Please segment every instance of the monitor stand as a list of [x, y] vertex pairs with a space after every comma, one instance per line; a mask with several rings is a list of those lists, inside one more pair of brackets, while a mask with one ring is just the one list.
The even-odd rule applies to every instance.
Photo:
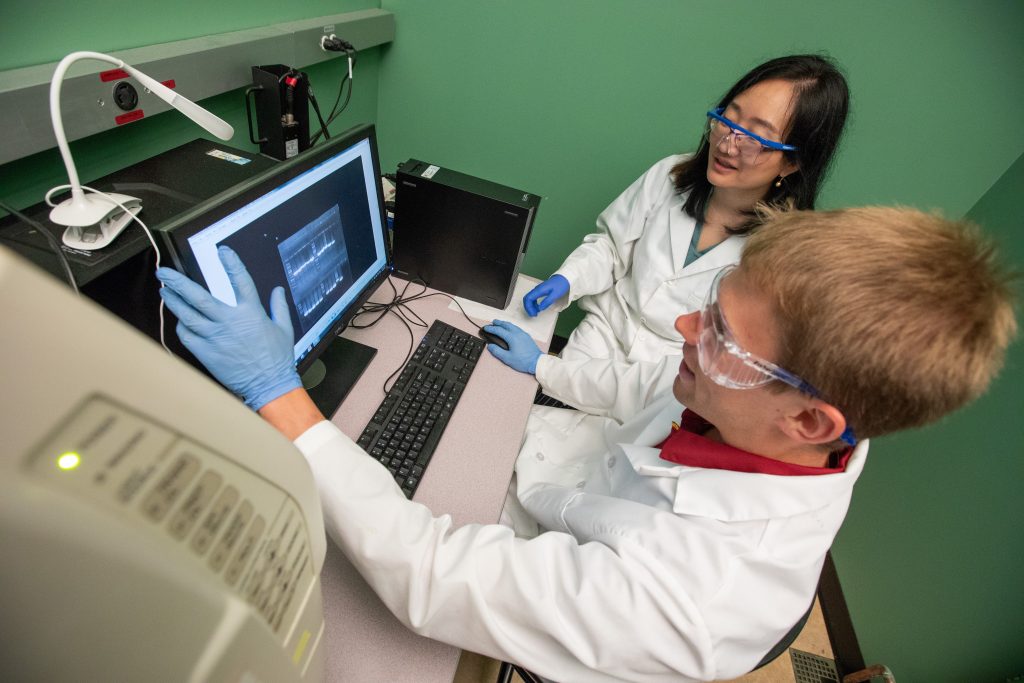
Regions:
[[302, 376], [303, 386], [324, 416], [329, 420], [367, 367], [377, 351], [375, 348], [338, 336]]

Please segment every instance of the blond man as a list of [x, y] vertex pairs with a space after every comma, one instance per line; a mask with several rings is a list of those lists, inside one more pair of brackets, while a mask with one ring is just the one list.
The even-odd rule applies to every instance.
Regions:
[[[1016, 330], [1007, 279], [973, 228], [907, 209], [862, 209], [824, 213], [795, 212], [777, 216], [751, 238], [738, 267], [720, 274], [702, 310], [676, 320], [685, 341], [677, 373], [671, 394], [653, 395], [647, 385], [660, 368], [592, 369], [596, 391], [607, 398], [609, 418], [550, 408], [532, 417], [517, 465], [518, 503], [537, 535], [527, 539], [500, 525], [451, 528], [451, 521], [405, 499], [386, 471], [321, 416], [285, 363], [292, 339], [286, 315], [276, 323], [244, 299], [251, 283], [234, 253], [221, 254], [241, 301], [237, 310], [219, 303], [183, 276], [163, 269], [164, 297], [181, 321], [178, 334], [201, 361], [238, 394], [270, 396], [255, 408], [304, 452], [317, 479], [329, 533], [393, 612], [415, 631], [460, 647], [515, 662], [557, 681], [686, 681], [734, 677], [753, 669], [808, 608], [825, 554], [845, 515], [854, 483], [865, 464], [869, 437], [930, 422], [984, 392]], [[255, 327], [281, 352], [275, 363], [243, 371]], [[512, 355], [533, 353], [525, 333], [501, 324]]]

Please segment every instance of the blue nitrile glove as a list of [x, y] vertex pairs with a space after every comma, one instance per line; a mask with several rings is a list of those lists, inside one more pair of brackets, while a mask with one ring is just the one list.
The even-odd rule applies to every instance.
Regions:
[[534, 317], [568, 293], [570, 288], [570, 283], [565, 277], [559, 274], [555, 274], [529, 291], [523, 298], [523, 306], [529, 316]]
[[231, 306], [216, 299], [204, 288], [178, 272], [168, 268], [158, 268], [157, 277], [166, 286], [159, 292], [167, 306], [178, 318], [177, 334], [182, 342], [210, 372], [215, 378], [231, 391], [242, 397], [250, 408], [258, 410], [274, 399], [302, 385], [295, 368], [293, 330], [283, 288], [274, 288], [270, 298], [270, 318], [263, 309], [255, 284], [235, 252], [223, 246], [217, 250], [236, 295], [236, 306]]
[[508, 351], [490, 343], [487, 347], [491, 354], [510, 367], [524, 373], [535, 374], [538, 360], [542, 353], [540, 349], [529, 334], [514, 324], [500, 320], [495, 320], [492, 324], [484, 326], [484, 330], [503, 338], [509, 346]]

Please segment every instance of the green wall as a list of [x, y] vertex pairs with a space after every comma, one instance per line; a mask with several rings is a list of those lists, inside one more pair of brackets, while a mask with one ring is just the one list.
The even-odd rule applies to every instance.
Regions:
[[[544, 195], [524, 271], [545, 278], [593, 226], [594, 218], [619, 192], [658, 158], [694, 147], [704, 121], [703, 113], [745, 69], [772, 56], [801, 51], [827, 51], [843, 65], [854, 91], [852, 116], [835, 172], [821, 195], [821, 207], [898, 203], [974, 217], [999, 240], [1014, 263], [1024, 264], [1021, 218], [1024, 88], [1024, 3], [1013, 0], [966, 3], [959, 0], [837, 3], [664, 0], [385, 0], [377, 2], [311, 0], [299, 6], [261, 0], [238, 2], [46, 2], [1, 4], [0, 70], [57, 60], [72, 49], [109, 51], [378, 6], [397, 14], [396, 42], [361, 56], [353, 105], [331, 129], [377, 120], [384, 168], [413, 156]], [[834, 553], [867, 661], [888, 663], [902, 681], [995, 681], [1024, 673], [1022, 593], [1017, 560], [1022, 552], [1022, 351], [1017, 344], [1001, 379], [983, 401], [930, 429], [879, 440]], [[93, 178], [194, 138], [201, 132], [173, 111], [71, 144], [83, 180]], [[0, 167], [0, 197], [22, 207], [39, 201], [47, 187], [64, 181], [58, 154], [52, 150]], [[202, 102], [239, 130], [231, 144], [248, 150], [240, 90]], [[309, 70], [322, 102], [341, 76], [340, 62], [329, 62]], [[566, 335], [579, 317], [565, 314], [558, 330]]]
[[[673, 0], [518, 0], [511, 2], [383, 0], [382, 7], [397, 14], [397, 37], [383, 55], [378, 120], [385, 167], [413, 156], [544, 195], [524, 271], [545, 278], [593, 227], [596, 214], [659, 157], [694, 148], [708, 108], [748, 67], [773, 56], [800, 51], [827, 51], [844, 66], [853, 91], [852, 116], [835, 170], [820, 199], [822, 208], [875, 203], [913, 205], [959, 217], [969, 212], [1005, 243], [1006, 251], [1019, 265], [1024, 244], [1018, 198], [1024, 196], [1018, 160], [1024, 149], [1024, 39], [1024, 3], [936, 1], [811, 3], [795, 0], [720, 3]], [[867, 661], [887, 663], [901, 681], [995, 681], [1024, 673], [1024, 611], [1018, 558], [1024, 556], [1021, 509], [1022, 438], [1021, 344], [1017, 345], [999, 384], [981, 403], [931, 429], [879, 441], [833, 552]], [[579, 318], [568, 313], [560, 321], [559, 332], [566, 335]]]
[[[1021, 498], [1024, 479], [1024, 345], [1018, 341], [1011, 349], [1003, 373], [984, 397], [964, 410], [926, 429], [885, 437], [873, 444], [872, 458], [859, 483], [855, 501], [833, 554], [866, 659], [889, 663], [901, 681], [1001, 681], [1024, 672], [1024, 588], [1020, 566], [1024, 551], [1024, 505]], [[1007, 262], [1024, 265], [1021, 200], [1024, 195], [1024, 159], [1023, 155], [967, 214], [996, 236]]]
[[[359, 10], [380, 7], [376, 0], [312, 0], [299, 4], [256, 0], [224, 3], [189, 0], [174, 3], [139, 0], [128, 5], [110, 0], [84, 2], [44, 0], [40, 2], [3, 2], [0, 11], [0, 24], [3, 28], [3, 45], [0, 49], [0, 70], [58, 61], [75, 49], [107, 52]], [[195, 138], [211, 136], [173, 110], [69, 144], [83, 183], [164, 151]], [[0, 198], [19, 209], [41, 201], [47, 189], [68, 181], [59, 153], [55, 148], [0, 166]], [[377, 109], [379, 47], [359, 54], [356, 85], [349, 109], [329, 127], [333, 133], [357, 123], [375, 121]], [[204, 100], [200, 103], [235, 127], [235, 136], [227, 145], [254, 152], [257, 148], [248, 141], [243, 88]], [[347, 64], [339, 58], [306, 69], [322, 107], [330, 107]], [[75, 27], [73, 34], [58, 27]], [[48, 117], [49, 111], [39, 111], [37, 116]]]
[[[659, 157], [693, 148], [704, 123], [704, 113], [742, 72], [768, 57], [799, 51], [828, 51], [845, 67], [853, 90], [853, 113], [836, 171], [822, 194], [820, 206], [901, 202], [963, 215], [1024, 149], [1024, 128], [1019, 125], [1024, 93], [1018, 85], [1023, 55], [1024, 3], [903, 2], [813, 3], [787, 0], [764, 5], [752, 2], [718, 3], [671, 0], [520, 0], [508, 2], [385, 0], [381, 5], [397, 15], [398, 39], [388, 47], [382, 69], [379, 117], [383, 162], [389, 166], [413, 156], [506, 183], [544, 196], [524, 271], [545, 278], [592, 227], [597, 213]], [[568, 314], [557, 329], [566, 334], [579, 319]]]

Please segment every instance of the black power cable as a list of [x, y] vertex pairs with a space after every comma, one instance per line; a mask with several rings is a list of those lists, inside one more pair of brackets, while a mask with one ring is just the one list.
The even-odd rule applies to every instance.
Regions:
[[[310, 139], [310, 146], [314, 146], [326, 128], [339, 116], [345, 111], [350, 101], [352, 93], [352, 81], [346, 73], [343, 77], [339, 87], [339, 91], [331, 111], [328, 117], [324, 128]], [[338, 105], [341, 100], [342, 94], [345, 90], [344, 86], [346, 82], [349, 84], [346, 97], [339, 111]]]
[[[331, 139], [327, 128], [327, 124], [324, 119], [313, 91], [311, 84], [308, 84], [308, 95], [310, 102], [320, 124], [320, 131], [317, 135], [323, 134], [325, 140]], [[317, 138], [316, 138], [310, 143], [311, 147]]]
[[[477, 322], [469, 317], [456, 298], [443, 292], [427, 292], [427, 285], [418, 278], [407, 282], [400, 294], [389, 277], [387, 281], [393, 292], [391, 301], [381, 303], [371, 302], [364, 304], [354, 316], [349, 326], [356, 329], [365, 329], [373, 326], [389, 313], [395, 315], [405, 325], [410, 337], [410, 346], [405, 358], [399, 367], [385, 379], [383, 389], [385, 394], [389, 391], [388, 385], [407, 364], [413, 353], [415, 346], [415, 335], [411, 326], [427, 328], [429, 324], [407, 305], [411, 302], [435, 296], [443, 296], [452, 300], [466, 319], [472, 326], [478, 326]], [[365, 324], [360, 324], [356, 322], [361, 316], [377, 314], [373, 320]], [[420, 285], [423, 289], [413, 295], [406, 295], [411, 284]]]
[[[337, 96], [325, 124], [321, 126], [321, 130], [309, 140], [311, 147], [317, 142], [322, 134], [328, 140], [327, 128], [333, 121], [345, 111], [351, 99], [353, 86], [352, 70], [356, 62], [356, 56], [357, 52], [351, 43], [333, 36], [322, 38], [321, 46], [328, 51], [345, 53], [348, 63], [348, 69], [343, 76], [340, 82]], [[346, 81], [349, 85], [344, 102], [339, 110], [338, 106], [345, 90]]]
[[294, 89], [300, 80], [305, 80], [306, 84], [308, 97], [320, 125], [320, 133], [310, 141], [310, 147], [322, 133], [327, 140], [331, 138], [314, 93], [311, 83], [305, 73], [297, 70], [293, 67], [288, 67], [287, 71], [278, 78], [278, 85], [284, 83], [286, 87], [285, 93], [286, 115], [294, 116]]
[[50, 231], [38, 222], [28, 217], [24, 214], [2, 201], [0, 201], [0, 208], [27, 224], [33, 227], [42, 234], [56, 255], [63, 269], [69, 284], [75, 293], [78, 294], [79, 290], [78, 286], [69, 263], [63, 250]]

